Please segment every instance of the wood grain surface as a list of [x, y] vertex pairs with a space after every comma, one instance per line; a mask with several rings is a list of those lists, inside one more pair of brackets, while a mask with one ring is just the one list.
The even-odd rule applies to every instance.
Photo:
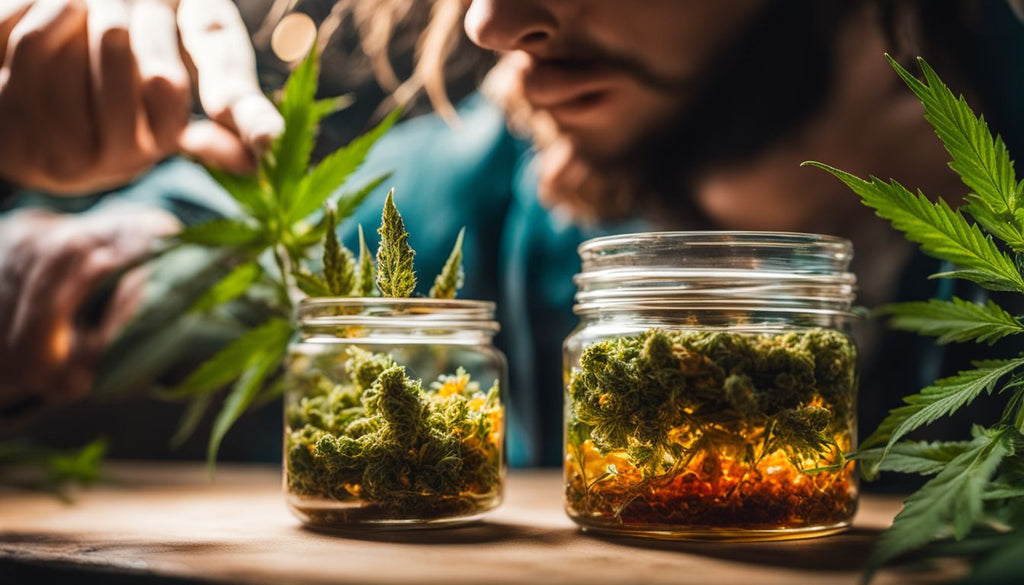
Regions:
[[[0, 583], [27, 583], [68, 579], [101, 583], [322, 583], [507, 584], [705, 583], [746, 585], [857, 584], [860, 567], [880, 531], [889, 524], [900, 506], [897, 498], [864, 497], [853, 529], [843, 534], [811, 540], [770, 543], [689, 543], [603, 537], [580, 532], [562, 511], [560, 476], [557, 471], [511, 472], [505, 505], [483, 522], [460, 528], [410, 532], [371, 532], [344, 536], [307, 531], [285, 508], [278, 468], [220, 465], [212, 483], [200, 464], [123, 463], [110, 466], [111, 482], [74, 494], [74, 503], [65, 504], [51, 496], [0, 490]], [[907, 572], [884, 572], [874, 583], [938, 583], [962, 572], [963, 567], [952, 565]]]

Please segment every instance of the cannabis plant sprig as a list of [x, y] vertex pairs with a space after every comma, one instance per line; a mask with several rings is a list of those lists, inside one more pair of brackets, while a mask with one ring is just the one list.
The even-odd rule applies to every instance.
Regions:
[[392, 190], [387, 196], [384, 206], [380, 228], [378, 230], [381, 240], [377, 253], [377, 267], [376, 282], [381, 294], [387, 297], [410, 297], [415, 288], [416, 279], [413, 263], [415, 253], [408, 242], [409, 235], [405, 229], [403, 219], [394, 203]]
[[462, 228], [459, 233], [455, 244], [441, 272], [435, 279], [434, 284], [429, 293], [429, 297], [447, 299], [454, 298], [458, 289], [462, 287], [464, 282], [464, 272], [462, 266], [463, 252], [462, 247], [466, 228]]
[[[321, 120], [347, 103], [345, 98], [315, 99], [319, 74], [319, 56], [314, 47], [291, 75], [284, 88], [279, 106], [285, 129], [262, 158], [256, 176], [235, 176], [211, 169], [210, 174], [239, 205], [237, 216], [188, 227], [177, 236], [179, 242], [226, 251], [224, 263], [234, 267], [195, 302], [193, 311], [212, 313], [230, 301], [247, 300], [257, 307], [257, 313], [270, 318], [246, 332], [198, 368], [166, 396], [191, 402], [174, 441], [181, 441], [189, 436], [217, 393], [230, 386], [214, 425], [207, 454], [212, 465], [223, 437], [239, 417], [254, 403], [270, 400], [280, 389], [280, 365], [294, 329], [290, 320], [298, 289], [310, 294], [348, 295], [357, 282], [353, 255], [339, 243], [334, 232], [338, 222], [350, 216], [360, 204], [388, 175], [379, 177], [357, 191], [343, 194], [318, 222], [309, 219], [362, 163], [373, 145], [396, 121], [400, 112], [394, 112], [376, 127], [311, 167], [310, 158]], [[305, 267], [313, 250], [327, 234], [322, 257], [326, 270], [324, 279], [312, 276]], [[271, 299], [258, 293], [266, 290], [274, 291]]]
[[[965, 549], [980, 560], [973, 573], [980, 576], [991, 570], [991, 559], [1005, 558], [1006, 552], [1024, 547], [1024, 456], [1024, 378], [1021, 374], [1024, 354], [1015, 358], [977, 361], [973, 368], [935, 382], [918, 393], [904, 398], [905, 405], [894, 409], [851, 458], [861, 460], [864, 476], [874, 478], [880, 471], [920, 474], [932, 478], [908, 499], [889, 530], [883, 534], [869, 562], [867, 574], [909, 552], [925, 547], [924, 554], [958, 554]], [[924, 104], [925, 116], [953, 159], [950, 165], [970, 191], [962, 208], [954, 209], [941, 199], [934, 202], [921, 193], [912, 193], [895, 181], [865, 180], [821, 163], [806, 162], [832, 173], [927, 254], [953, 264], [955, 269], [932, 277], [970, 280], [989, 290], [1024, 293], [1024, 279], [1020, 271], [1024, 241], [1024, 182], [1017, 181], [1007, 147], [999, 137], [992, 135], [984, 118], [975, 116], [962, 96], [955, 96], [924, 60], [918, 60], [925, 80], [920, 81], [889, 56], [890, 65]], [[1003, 338], [1024, 333], [1024, 322], [994, 302], [976, 304], [955, 297], [950, 301], [936, 300], [898, 304], [881, 309], [895, 328], [937, 337], [938, 343], [969, 342], [993, 344]], [[996, 394], [1004, 404], [1003, 417], [991, 427], [975, 426], [969, 441], [922, 442], [905, 440], [906, 435], [965, 408], [980, 396]], [[950, 538], [960, 543], [953, 546], [943, 542]]]

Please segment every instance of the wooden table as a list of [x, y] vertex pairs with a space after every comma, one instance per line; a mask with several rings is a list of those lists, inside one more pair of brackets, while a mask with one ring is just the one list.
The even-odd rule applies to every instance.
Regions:
[[[456, 529], [368, 534], [357, 539], [307, 531], [286, 510], [280, 490], [280, 471], [274, 468], [220, 465], [212, 483], [201, 466], [193, 464], [124, 463], [111, 466], [112, 482], [76, 494], [72, 505], [45, 495], [0, 490], [0, 583], [76, 582], [117, 583], [384, 583], [443, 584], [570, 583], [583, 585], [611, 583], [703, 583], [752, 585], [855, 584], [860, 566], [878, 534], [890, 522], [899, 505], [897, 499], [865, 497], [853, 529], [841, 535], [812, 540], [754, 544], [686, 543], [600, 537], [579, 532], [561, 510], [559, 473], [552, 471], [510, 473], [506, 503], [483, 523]], [[883, 573], [875, 583], [937, 583], [959, 571], [948, 568], [927, 573]]]

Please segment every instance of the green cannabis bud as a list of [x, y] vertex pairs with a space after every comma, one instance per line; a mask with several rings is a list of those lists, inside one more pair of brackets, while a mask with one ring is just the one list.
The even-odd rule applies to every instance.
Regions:
[[429, 296], [433, 298], [450, 299], [455, 298], [457, 291], [464, 285], [464, 274], [462, 264], [463, 252], [462, 250], [465, 228], [461, 228], [455, 244], [441, 272], [435, 279], [434, 284], [430, 291]]
[[832, 525], [849, 517], [854, 501], [850, 491], [853, 471], [842, 455], [852, 442], [851, 425], [855, 385], [855, 350], [849, 338], [836, 330], [816, 329], [780, 334], [754, 334], [713, 331], [668, 331], [653, 329], [639, 335], [607, 339], [587, 346], [568, 378], [567, 491], [570, 513], [584, 523], [770, 528]]
[[356, 274], [356, 287], [353, 293], [361, 297], [369, 297], [373, 295], [375, 290], [375, 277], [374, 260], [367, 246], [362, 226], [358, 225], [359, 243], [359, 253], [358, 266]]
[[337, 226], [335, 212], [329, 207], [326, 211], [326, 230], [323, 254], [324, 280], [331, 295], [336, 296], [346, 296], [352, 293], [355, 283], [355, 261], [351, 252], [338, 241], [336, 230]]
[[[312, 369], [299, 372], [295, 382], [305, 386], [305, 396], [287, 409], [286, 469], [289, 492], [300, 497], [364, 503], [358, 513], [371, 518], [407, 518], [430, 519], [465, 514], [499, 497], [502, 465], [501, 444], [503, 417], [497, 380], [486, 393], [461, 367], [453, 374], [441, 376], [424, 388], [421, 380], [409, 377], [406, 367], [398, 364], [388, 355], [352, 347], [347, 350], [342, 384]], [[335, 513], [313, 505], [304, 512], [311, 515]]]
[[398, 298], [411, 297], [416, 285], [416, 278], [413, 265], [414, 252], [408, 242], [409, 235], [405, 228], [403, 219], [394, 203], [393, 190], [388, 193], [383, 210], [381, 224], [379, 229], [380, 243], [377, 253], [377, 273], [376, 280], [378, 288], [383, 296]]

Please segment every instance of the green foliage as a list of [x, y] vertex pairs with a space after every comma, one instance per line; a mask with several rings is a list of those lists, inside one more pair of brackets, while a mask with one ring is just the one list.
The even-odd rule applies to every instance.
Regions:
[[972, 192], [967, 197], [966, 211], [986, 229], [1015, 250], [1024, 252], [1024, 214], [1022, 192], [1024, 185], [1016, 182], [1012, 161], [1005, 145], [1000, 137], [992, 135], [983, 117], [976, 117], [962, 96], [957, 97], [945, 86], [932, 68], [922, 59], [917, 60], [926, 79], [921, 82], [890, 57], [886, 57], [899, 75], [925, 106], [925, 116], [953, 159], [950, 166]]
[[990, 300], [985, 304], [976, 304], [954, 297], [950, 302], [936, 299], [920, 302], [910, 302], [884, 307], [878, 313], [893, 316], [888, 325], [896, 329], [917, 332], [923, 335], [938, 336], [937, 342], [941, 344], [972, 341], [991, 345], [1004, 337], [1024, 333], [1024, 324], [1018, 319]]
[[247, 262], [240, 265], [206, 291], [194, 305], [193, 310], [202, 312], [214, 309], [218, 306], [229, 302], [242, 295], [254, 284], [258, 281], [262, 274], [262, 269], [257, 262]]
[[971, 442], [914, 442], [904, 441], [894, 444], [886, 453], [884, 448], [862, 449], [851, 455], [851, 459], [860, 461], [870, 469], [925, 475], [934, 475], [940, 472], [955, 458], [970, 448]]
[[[968, 555], [979, 560], [967, 583], [1018, 573], [1021, 543], [1019, 527], [1024, 518], [1024, 460], [1018, 451], [1024, 440], [1024, 382], [1019, 371], [1024, 362], [1023, 357], [975, 362], [975, 368], [937, 381], [920, 392], [904, 398], [905, 405], [894, 409], [851, 458], [862, 461], [862, 472], [870, 479], [884, 471], [935, 476], [905, 501], [905, 505], [869, 560], [869, 573], [914, 551], [916, 557]], [[1008, 150], [1000, 138], [992, 135], [983, 117], [974, 115], [962, 96], [955, 96], [926, 62], [918, 60], [925, 80], [920, 81], [889, 57], [892, 67], [925, 106], [925, 116], [953, 159], [950, 165], [970, 191], [962, 209], [954, 209], [941, 200], [933, 203], [922, 194], [913, 195], [896, 182], [866, 181], [820, 163], [807, 163], [829, 171], [843, 181], [882, 217], [887, 219], [928, 254], [955, 264], [957, 269], [934, 277], [967, 279], [993, 291], [1024, 292], [1019, 268], [1024, 250], [1024, 182], [1018, 184]], [[1024, 331], [1021, 320], [991, 300], [981, 305], [955, 298], [900, 304], [884, 308], [895, 328], [936, 336], [939, 343], [970, 342], [991, 344]], [[987, 393], [1005, 400], [1004, 416], [989, 428], [975, 427], [972, 441], [921, 442], [905, 440], [906, 435], [945, 416], [952, 415]]]
[[[335, 234], [336, 220], [348, 218], [369, 193], [390, 175], [382, 176], [356, 191], [342, 195], [335, 209], [314, 225], [306, 217], [321, 207], [363, 162], [374, 143], [396, 123], [400, 113], [395, 111], [376, 127], [311, 167], [310, 160], [321, 119], [347, 103], [345, 98], [316, 99], [320, 59], [315, 46], [287, 80], [279, 106], [285, 124], [283, 133], [271, 145], [254, 176], [236, 176], [209, 168], [210, 174], [239, 205], [239, 216], [188, 227], [175, 238], [181, 243], [223, 250], [222, 265], [235, 266], [191, 304], [192, 311], [209, 313], [232, 301], [246, 305], [269, 319], [241, 336], [199, 367], [166, 398], [191, 401], [172, 442], [180, 443], [192, 433], [201, 417], [228, 386], [215, 422], [207, 453], [212, 464], [224, 435], [247, 408], [268, 400], [274, 391], [281, 361], [293, 330], [289, 321], [298, 289], [310, 295], [350, 295], [356, 282], [353, 254], [340, 245]], [[326, 278], [315, 277], [306, 267], [314, 249], [326, 235], [323, 257]], [[272, 299], [263, 293], [272, 290]]]
[[376, 280], [377, 286], [383, 296], [399, 298], [411, 296], [415, 288], [416, 278], [413, 266], [413, 258], [415, 253], [408, 243], [409, 235], [405, 229], [402, 217], [394, 203], [393, 190], [387, 195], [382, 215], [381, 225], [378, 231], [380, 242], [377, 252], [377, 271]]
[[346, 382], [339, 384], [305, 369], [296, 373], [296, 382], [304, 387], [306, 397], [287, 411], [288, 432], [286, 444], [287, 481], [289, 490], [297, 495], [347, 501], [362, 500], [386, 518], [435, 518], [471, 511], [477, 498], [496, 495], [500, 487], [501, 463], [499, 443], [501, 416], [497, 380], [487, 393], [462, 370], [441, 377], [426, 388], [385, 353], [374, 353], [354, 347], [348, 349], [345, 364]]
[[888, 183], [873, 177], [868, 181], [829, 166], [817, 162], [809, 164], [832, 173], [861, 197], [864, 204], [876, 210], [877, 215], [890, 221], [895, 228], [904, 232], [907, 239], [921, 245], [923, 251], [937, 258], [951, 262], [961, 268], [934, 276], [971, 280], [991, 290], [1024, 291], [1024, 280], [1012, 259], [998, 248], [989, 235], [983, 233], [979, 226], [968, 221], [958, 210], [953, 210], [943, 199], [933, 202], [920, 193], [915, 195], [894, 180]]
[[434, 284], [428, 295], [433, 298], [450, 299], [455, 297], [458, 290], [464, 285], [464, 273], [462, 265], [463, 252], [462, 248], [465, 231], [464, 227], [459, 233], [455, 244], [441, 272], [435, 279]]
[[75, 485], [90, 485], [102, 479], [101, 464], [108, 447], [106, 439], [97, 439], [77, 450], [60, 450], [21, 441], [8, 441], [0, 442], [0, 480], [6, 485], [32, 490], [38, 490], [53, 493], [65, 499], [69, 498], [68, 489]]
[[910, 395], [904, 398], [905, 406], [894, 409], [880, 425], [876, 431], [863, 442], [862, 447], [870, 447], [883, 444], [890, 448], [901, 438], [911, 431], [957, 411], [970, 403], [982, 394], [992, 392], [999, 380], [1011, 373], [1024, 364], [1024, 358], [1003, 360], [990, 360], [974, 363], [975, 369], [963, 371], [954, 376], [938, 380], [917, 394]]
[[869, 570], [879, 567], [907, 552], [924, 545], [939, 536], [945, 536], [949, 530], [956, 539], [963, 539], [982, 516], [984, 490], [1003, 458], [1012, 453], [1009, 443], [1002, 432], [979, 435], [972, 443], [971, 447], [947, 463], [939, 473], [905, 501], [904, 507], [895, 519], [892, 527], [883, 534], [868, 564]]

